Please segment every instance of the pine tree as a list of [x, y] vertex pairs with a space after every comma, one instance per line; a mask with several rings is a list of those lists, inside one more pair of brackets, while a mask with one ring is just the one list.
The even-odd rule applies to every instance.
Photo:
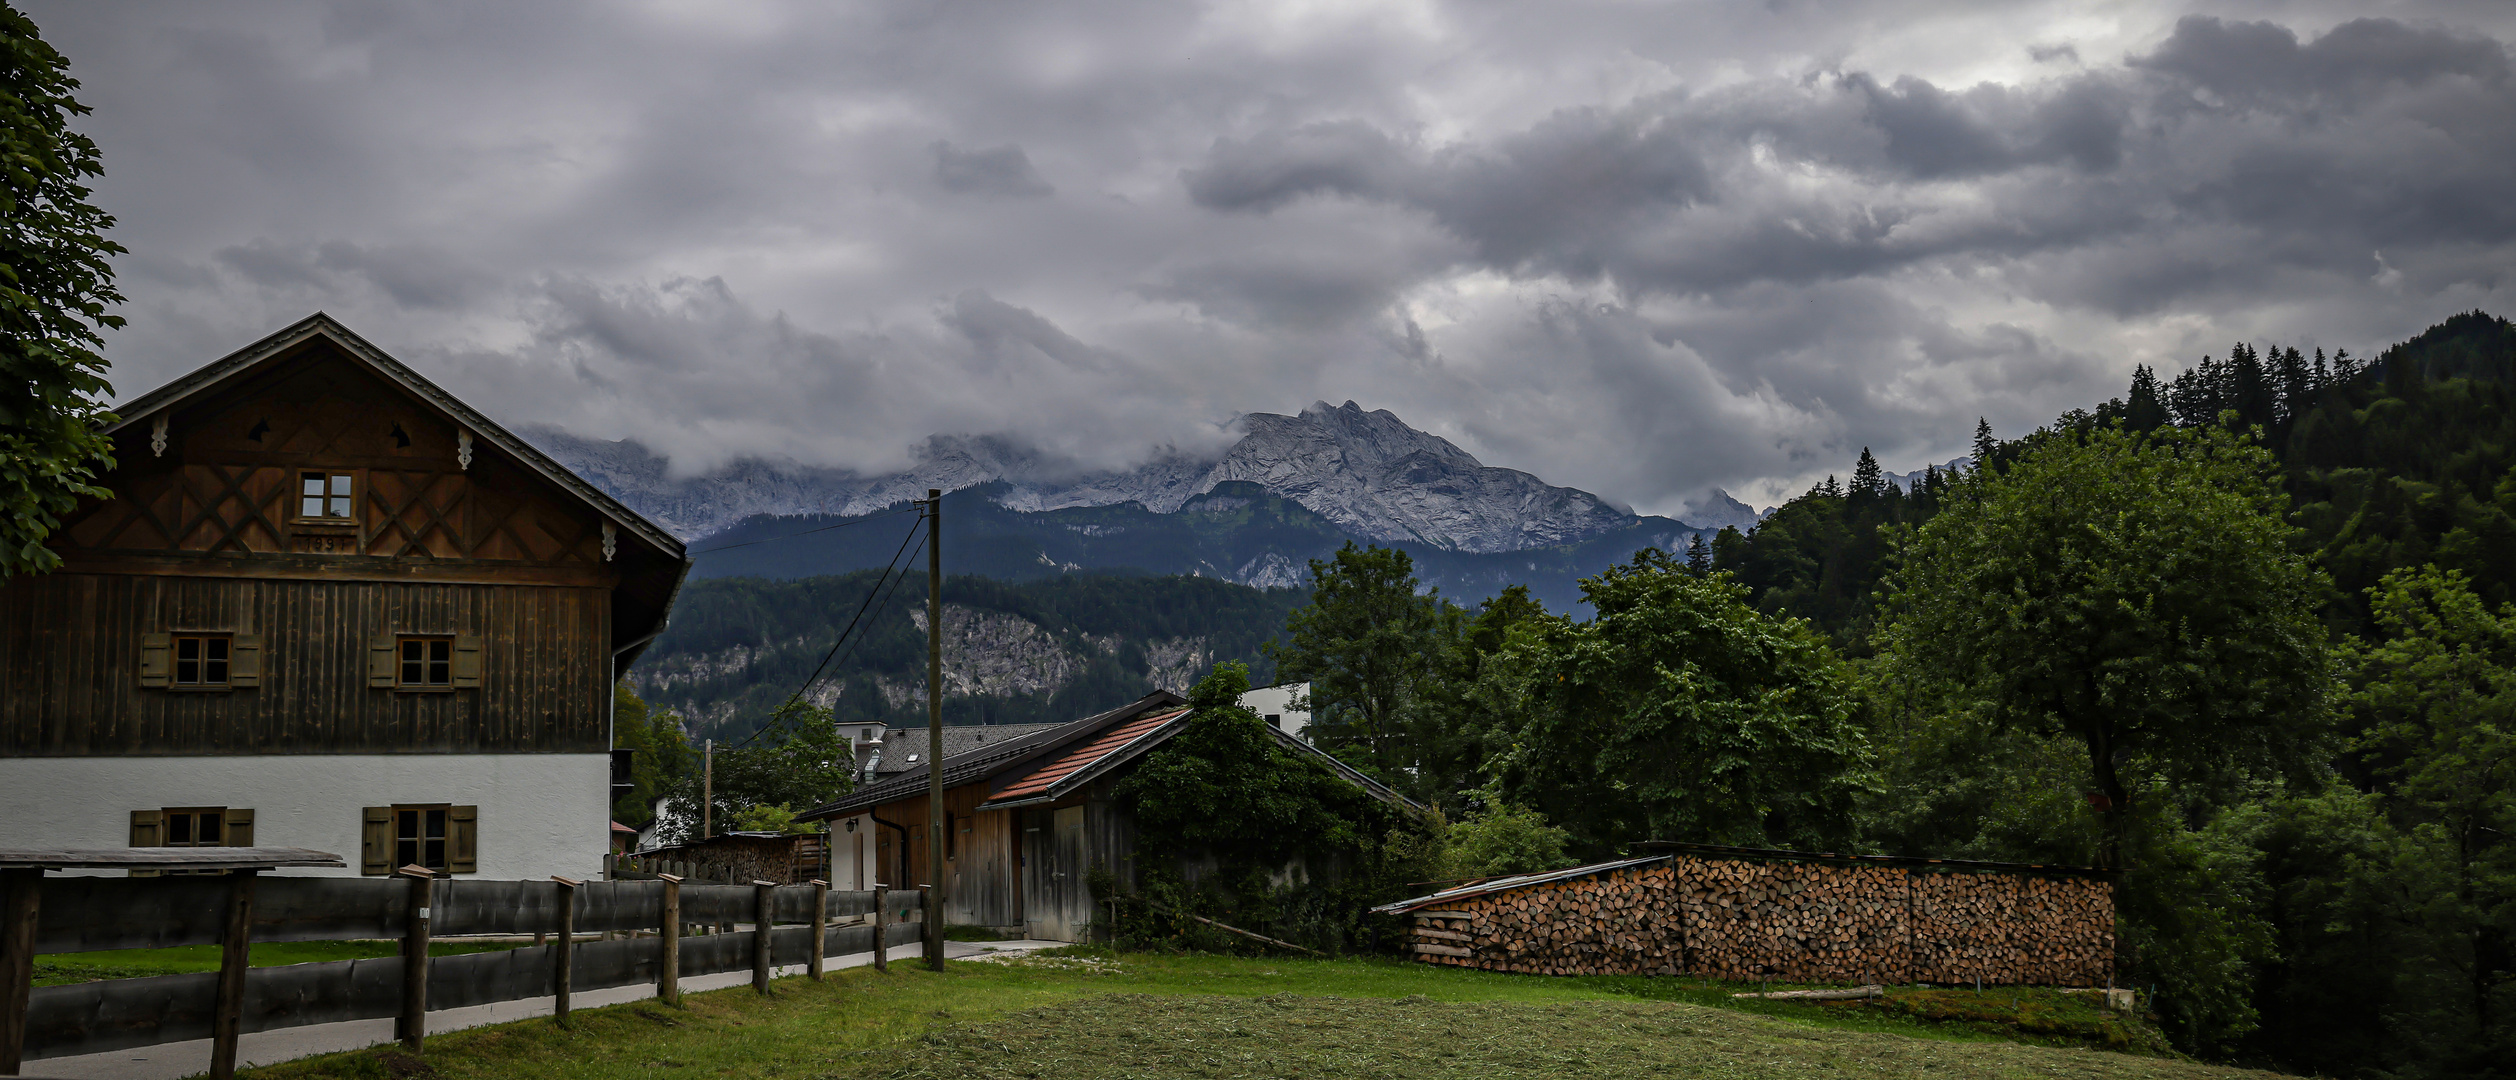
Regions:
[[1829, 474], [1819, 489], [1819, 493], [1828, 498], [1841, 498], [1845, 493], [1837, 477], [1833, 474]]
[[1712, 552], [1701, 533], [1692, 536], [1687, 551], [1687, 570], [1699, 577], [1708, 575], [1712, 568]]
[[1851, 485], [1851, 494], [1866, 498], [1875, 498], [1884, 495], [1886, 485], [1881, 468], [1869, 448], [1865, 446], [1858, 459]]
[[1979, 417], [1973, 443], [1973, 467], [1979, 473], [1992, 469], [1998, 444], [1986, 419]]
[[2126, 426], [2135, 431], [2151, 431], [2167, 423], [2169, 415], [2161, 396], [2160, 387], [2153, 368], [2143, 364], [2136, 366], [2129, 394], [2125, 416]]

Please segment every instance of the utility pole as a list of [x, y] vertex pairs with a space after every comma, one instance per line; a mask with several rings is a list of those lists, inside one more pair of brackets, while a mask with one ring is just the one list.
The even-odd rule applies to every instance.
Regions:
[[703, 777], [702, 828], [700, 837], [703, 841], [712, 836], [713, 782], [713, 738], [706, 739], [703, 754]]
[[926, 509], [928, 529], [928, 669], [929, 875], [931, 888], [925, 913], [924, 939], [929, 967], [937, 972], [945, 968], [944, 913], [947, 898], [945, 864], [946, 841], [945, 784], [943, 775], [944, 747], [941, 695], [943, 691], [942, 662], [940, 527], [941, 489], [929, 489]]

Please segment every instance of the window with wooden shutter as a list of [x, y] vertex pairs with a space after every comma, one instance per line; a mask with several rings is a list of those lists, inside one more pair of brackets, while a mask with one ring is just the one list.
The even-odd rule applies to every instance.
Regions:
[[224, 846], [235, 847], [254, 847], [254, 829], [255, 811], [251, 809], [228, 808], [225, 813], [224, 826]]
[[477, 873], [477, 806], [452, 806], [449, 815], [447, 871], [453, 873]]
[[169, 685], [170, 671], [171, 635], [164, 633], [142, 634], [139, 679], [143, 687], [164, 687]]
[[371, 687], [391, 689], [396, 685], [396, 651], [397, 637], [384, 633], [371, 639], [369, 654], [369, 678]]
[[363, 807], [361, 862], [362, 874], [374, 876], [388, 875], [394, 868], [392, 861], [395, 845], [393, 807]]
[[229, 685], [237, 687], [251, 687], [260, 685], [262, 666], [262, 638], [257, 634], [236, 634], [231, 637], [231, 657], [229, 673]]
[[453, 686], [459, 688], [477, 688], [481, 682], [482, 638], [475, 634], [461, 634], [455, 638], [451, 676]]

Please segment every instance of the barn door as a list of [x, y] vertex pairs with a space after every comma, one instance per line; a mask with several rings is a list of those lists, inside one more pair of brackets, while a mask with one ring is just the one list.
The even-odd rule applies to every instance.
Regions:
[[1022, 885], [1026, 936], [1041, 940], [1077, 941], [1091, 915], [1091, 901], [1085, 875], [1087, 865], [1083, 833], [1084, 809], [1080, 806], [1050, 810], [1024, 810], [1021, 815]]

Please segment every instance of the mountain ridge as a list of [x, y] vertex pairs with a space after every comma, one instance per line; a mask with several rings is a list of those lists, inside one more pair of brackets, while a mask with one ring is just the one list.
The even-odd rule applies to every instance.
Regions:
[[[1242, 438], [1210, 459], [1174, 452], [1127, 470], [1065, 474], [1041, 455], [997, 436], [933, 436], [907, 470], [883, 475], [746, 458], [697, 477], [674, 478], [667, 460], [637, 442], [588, 439], [547, 425], [525, 427], [522, 433], [557, 460], [686, 540], [715, 535], [760, 515], [862, 517], [937, 488], [953, 491], [998, 484], [994, 500], [1007, 509], [1032, 513], [1135, 503], [1156, 514], [1173, 514], [1223, 485], [1244, 481], [1299, 504], [1361, 540], [1487, 555], [1574, 544], [1653, 521], [1586, 491], [1553, 485], [1528, 472], [1486, 465], [1448, 440], [1413, 428], [1388, 410], [1365, 410], [1351, 400], [1338, 407], [1319, 401], [1295, 416], [1255, 412], [1236, 419]], [[1753, 525], [1756, 511], [1714, 489], [1696, 526]]]

